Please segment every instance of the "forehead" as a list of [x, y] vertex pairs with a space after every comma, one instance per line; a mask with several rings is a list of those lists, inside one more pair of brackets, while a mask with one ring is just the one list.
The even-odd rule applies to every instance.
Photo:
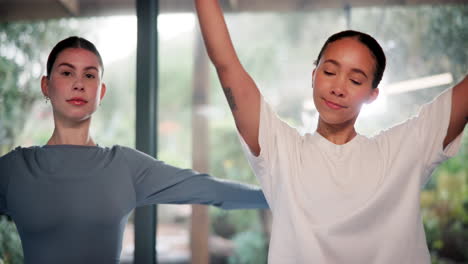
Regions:
[[70, 64], [78, 68], [90, 67], [94, 67], [102, 71], [102, 69], [98, 57], [92, 52], [88, 50], [81, 48], [67, 48], [60, 52], [57, 57], [54, 66], [64, 63]]
[[362, 70], [370, 74], [375, 70], [376, 61], [372, 53], [367, 46], [362, 43], [358, 40], [354, 38], [344, 38], [328, 44], [319, 63], [322, 63], [327, 60], [334, 60], [338, 62], [341, 66], [351, 68], [357, 68]]

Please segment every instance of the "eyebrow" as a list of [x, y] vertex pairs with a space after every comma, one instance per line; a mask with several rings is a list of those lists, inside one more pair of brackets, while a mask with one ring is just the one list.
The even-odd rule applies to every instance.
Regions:
[[[332, 59], [328, 59], [323, 62], [325, 63], [331, 63], [339, 67], [342, 65], [337, 61]], [[351, 71], [354, 72], [359, 73], [363, 75], [367, 78], [368, 78], [368, 77], [364, 71], [358, 68], [352, 68]]]
[[[57, 67], [64, 66], [71, 67], [69, 68], [75, 69], [77, 68], [73, 65], [69, 63], [63, 62], [64, 63], [60, 63]], [[90, 66], [83, 68], [86, 70], [90, 70], [92, 69], [97, 71], [98, 72], [99, 72], [98, 68], [97, 68], [94, 66]]]

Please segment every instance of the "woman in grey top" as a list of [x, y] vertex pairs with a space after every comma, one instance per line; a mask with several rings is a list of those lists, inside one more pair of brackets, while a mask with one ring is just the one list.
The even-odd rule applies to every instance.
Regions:
[[106, 91], [106, 85], [102, 82], [103, 64], [98, 51], [91, 42], [79, 37], [71, 37], [59, 42], [50, 53], [47, 63], [47, 76], [42, 77], [41, 86], [44, 95], [52, 104], [55, 127], [53, 134], [46, 145], [26, 148], [19, 147], [0, 158], [0, 212], [10, 215], [17, 225], [24, 251], [25, 263], [119, 263], [123, 231], [130, 213], [135, 207], [159, 203], [186, 204], [210, 204], [226, 209], [255, 208], [268, 208], [262, 192], [257, 188], [233, 182], [218, 180], [208, 175], [168, 165], [134, 149], [120, 146], [106, 147], [97, 146], [90, 134], [91, 119]]

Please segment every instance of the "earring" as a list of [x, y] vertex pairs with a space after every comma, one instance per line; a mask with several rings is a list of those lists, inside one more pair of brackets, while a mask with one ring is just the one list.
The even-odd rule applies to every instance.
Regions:
[[46, 105], [50, 99], [48, 96], [44, 96], [45, 100]]

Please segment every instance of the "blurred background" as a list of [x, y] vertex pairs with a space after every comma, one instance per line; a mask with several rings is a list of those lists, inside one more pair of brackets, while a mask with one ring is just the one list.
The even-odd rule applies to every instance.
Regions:
[[[315, 60], [322, 45], [331, 34], [347, 29], [363, 31], [375, 37], [383, 47], [388, 60], [379, 98], [372, 104], [363, 108], [357, 127], [359, 133], [371, 136], [415, 115], [422, 104], [429, 102], [442, 91], [452, 86], [468, 73], [468, 6], [466, 1], [335, 1], [240, 1], [222, 1], [233, 41], [241, 60], [266, 98], [281, 117], [304, 133], [315, 131], [317, 113], [312, 101], [311, 78]], [[50, 104], [46, 104], [40, 92], [40, 78], [45, 72], [47, 55], [58, 41], [72, 35], [79, 35], [95, 43], [103, 57], [105, 68], [104, 80], [109, 90], [93, 120], [93, 136], [100, 146], [124, 145], [135, 147], [137, 18], [133, 1], [75, 1], [9, 1], [1, 0], [0, 5], [0, 156], [19, 146], [44, 145], [52, 133], [53, 123]], [[258, 184], [241, 151], [233, 120], [213, 68], [206, 57], [191, 1], [160, 1], [161, 7], [157, 25], [158, 43], [158, 158], [170, 164], [181, 167], [191, 167], [201, 162], [203, 170], [217, 177]], [[465, 133], [460, 154], [440, 166], [422, 192], [421, 201], [428, 244], [434, 263], [468, 263], [468, 133]], [[204, 209], [208, 216], [201, 224], [208, 227], [207, 249], [211, 263], [266, 263], [271, 215], [268, 211], [256, 210], [225, 211], [210, 207]], [[189, 241], [194, 241], [192, 207], [183, 205], [158, 205], [156, 246], [158, 263], [191, 263], [193, 252]], [[7, 216], [0, 216], [0, 257], [4, 263], [22, 263], [22, 250], [15, 226]], [[121, 263], [134, 263], [134, 225], [131, 217], [125, 232]]]

